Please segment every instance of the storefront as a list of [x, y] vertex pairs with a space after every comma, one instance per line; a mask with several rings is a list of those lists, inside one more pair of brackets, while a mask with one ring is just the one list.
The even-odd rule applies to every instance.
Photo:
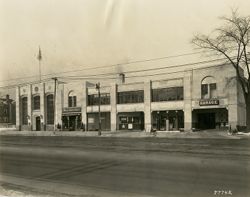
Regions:
[[[97, 113], [87, 113], [87, 130], [90, 131], [98, 131], [99, 127], [99, 114]], [[101, 125], [101, 130], [104, 131], [110, 131], [111, 127], [110, 114], [110, 112], [102, 112], [100, 113]]]
[[[66, 107], [68, 108], [63, 108], [62, 119], [62, 130], [71, 131], [80, 130], [82, 126], [81, 125], [81, 108], [79, 107]], [[60, 125], [57, 125], [58, 129], [60, 129]]]
[[152, 114], [152, 128], [161, 131], [168, 131], [179, 130], [183, 128], [184, 128], [184, 112], [181, 110], [167, 110], [165, 111], [153, 111]]
[[228, 128], [228, 110], [225, 108], [216, 108], [212, 109], [197, 109], [193, 110], [193, 128], [204, 130], [207, 129], [224, 129]]
[[118, 113], [118, 126], [119, 130], [143, 130], [144, 128], [144, 113], [142, 112], [120, 112], [122, 113]]

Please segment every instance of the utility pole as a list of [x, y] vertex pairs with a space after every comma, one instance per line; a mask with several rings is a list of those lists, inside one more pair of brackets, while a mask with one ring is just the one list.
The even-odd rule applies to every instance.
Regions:
[[101, 103], [100, 92], [100, 83], [99, 81], [96, 85], [96, 89], [98, 92], [98, 135], [101, 135], [101, 116], [100, 107]]
[[53, 103], [54, 110], [53, 108], [54, 114], [54, 132], [56, 129], [56, 93], [57, 79], [55, 76], [54, 78], [52, 78], [54, 81], [54, 105]]

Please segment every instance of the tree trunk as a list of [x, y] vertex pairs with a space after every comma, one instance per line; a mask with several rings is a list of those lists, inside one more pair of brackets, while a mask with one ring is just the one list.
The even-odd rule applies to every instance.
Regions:
[[250, 93], [248, 93], [246, 97], [246, 121], [247, 131], [250, 132]]

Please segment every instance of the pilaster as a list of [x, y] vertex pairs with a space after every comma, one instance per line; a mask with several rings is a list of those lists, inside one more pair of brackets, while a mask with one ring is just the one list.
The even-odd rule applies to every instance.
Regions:
[[152, 126], [151, 121], [151, 82], [150, 80], [146, 80], [144, 83], [144, 119], [145, 119], [144, 123], [144, 127], [146, 132], [150, 132], [151, 130], [151, 124]]
[[117, 129], [117, 106], [116, 108], [117, 102], [117, 87], [116, 83], [112, 83], [111, 86], [110, 96], [111, 101], [110, 105], [111, 103], [111, 131], [116, 131]]
[[192, 70], [186, 70], [184, 76], [184, 95], [184, 130], [187, 131], [191, 131], [192, 129]]
[[30, 85], [32, 84], [28, 85], [28, 99], [27, 97], [28, 101], [28, 130], [32, 130], [33, 125], [31, 124], [33, 123], [32, 116], [32, 85]]
[[87, 130], [87, 110], [88, 94], [87, 83], [85, 80], [82, 87], [83, 89], [83, 90], [81, 102], [81, 110], [82, 122], [83, 130]]
[[20, 87], [16, 87], [16, 129], [20, 131], [21, 129], [21, 123], [20, 119], [21, 121], [20, 112], [20, 107], [21, 109], [20, 100]]

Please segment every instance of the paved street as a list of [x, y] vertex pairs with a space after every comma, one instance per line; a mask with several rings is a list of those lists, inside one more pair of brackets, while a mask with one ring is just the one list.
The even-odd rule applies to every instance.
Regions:
[[[250, 150], [250, 139], [210, 139], [202, 138], [198, 139], [158, 138], [128, 138], [96, 137], [81, 137], [45, 136], [41, 137], [31, 136], [1, 136], [0, 151], [1, 154], [0, 161], [1, 166], [0, 171], [1, 175], [0, 178], [2, 189], [7, 190], [15, 190], [28, 195], [67, 196], [185, 196], [237, 196], [241, 197], [250, 196]], [[223, 194], [219, 195], [221, 191], [228, 192]]]

